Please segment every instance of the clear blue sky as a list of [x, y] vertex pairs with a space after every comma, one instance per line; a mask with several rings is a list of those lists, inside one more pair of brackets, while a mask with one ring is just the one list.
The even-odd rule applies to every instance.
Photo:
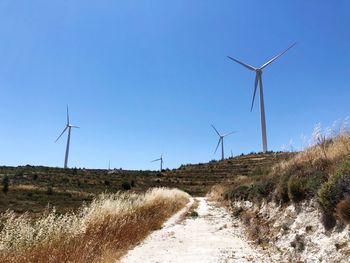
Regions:
[[0, 163], [4, 165], [39, 164], [53, 166], [63, 166], [66, 135], [56, 145], [54, 141], [65, 125], [65, 104], [70, 105], [72, 123], [82, 128], [72, 131], [72, 138], [69, 167], [107, 168], [109, 159], [112, 167], [130, 169], [158, 169], [158, 164], [149, 162], [164, 152], [165, 166], [171, 168], [188, 163], [206, 162], [220, 156], [213, 153], [218, 139], [209, 125], [213, 123], [221, 131], [237, 130], [237, 134], [227, 138], [225, 146], [228, 156], [231, 150], [236, 154], [261, 150], [259, 103], [249, 112], [255, 74], [228, 60], [225, 56], [230, 55], [258, 67], [292, 43], [297, 42], [296, 46], [266, 69], [263, 76], [264, 80], [269, 149], [278, 150], [292, 138], [299, 148], [301, 134], [310, 134], [316, 122], [327, 125], [350, 114], [350, 15], [350, 2], [346, 0], [332, 1], [309, 0], [267, 1], [256, 0], [224, 1], [187, 0], [165, 1], [161, 0], [66, 1], [59, 0], [25, 1], [0, 0], [0, 150]]

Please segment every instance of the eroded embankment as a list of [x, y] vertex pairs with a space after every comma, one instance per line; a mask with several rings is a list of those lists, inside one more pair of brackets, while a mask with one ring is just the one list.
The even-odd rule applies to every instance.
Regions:
[[269, 253], [273, 262], [349, 262], [350, 252], [350, 234], [349, 227], [338, 222], [336, 226], [330, 230], [326, 230], [322, 223], [322, 213], [320, 212], [319, 205], [315, 200], [309, 200], [299, 204], [291, 204], [287, 206], [279, 206], [272, 202], [268, 203], [265, 202], [261, 205], [255, 205], [248, 201], [240, 201], [232, 202], [231, 207], [231, 211], [241, 222], [245, 227], [245, 231], [250, 239], [255, 241], [257, 245], [264, 247]]

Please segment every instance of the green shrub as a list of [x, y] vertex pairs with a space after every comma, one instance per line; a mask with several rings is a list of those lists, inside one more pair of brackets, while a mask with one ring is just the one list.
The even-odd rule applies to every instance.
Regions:
[[331, 214], [330, 212], [323, 209], [322, 210], [321, 221], [325, 229], [325, 230], [329, 230], [333, 228], [336, 224], [336, 220], [332, 212]]
[[322, 171], [318, 171], [314, 172], [310, 175], [307, 177], [306, 188], [308, 192], [307, 194], [310, 195], [311, 193], [312, 197], [313, 197], [317, 195], [319, 189], [321, 188], [322, 184], [326, 182], [328, 178], [328, 174], [326, 172]]
[[306, 178], [302, 178], [297, 176], [291, 176], [288, 181], [287, 185], [288, 191], [288, 197], [291, 201], [296, 203], [302, 201], [305, 197], [305, 192]]
[[318, 198], [318, 199], [320, 203], [323, 207], [331, 212], [334, 212], [336, 205], [348, 195], [350, 194], [350, 173], [345, 174], [337, 173], [336, 175], [332, 177], [329, 181], [323, 184], [319, 191]]
[[245, 185], [239, 185], [232, 190], [226, 193], [225, 194], [225, 199], [233, 200], [238, 199], [243, 200], [247, 200], [249, 192], [249, 186]]
[[289, 201], [288, 190], [288, 182], [291, 175], [289, 174], [291, 173], [287, 173], [281, 175], [276, 186], [276, 201], [279, 201], [283, 203], [287, 203]]
[[105, 187], [106, 186], [110, 186], [111, 184], [112, 183], [108, 180], [104, 180]]
[[129, 182], [123, 182], [122, 185], [122, 189], [125, 190], [130, 190], [131, 188], [131, 184], [130, 186]]
[[6, 175], [3, 179], [2, 181], [3, 191], [6, 195], [9, 190], [9, 177]]
[[274, 183], [272, 181], [268, 180], [263, 180], [265, 181], [260, 181], [255, 183], [250, 186], [248, 195], [247, 199], [251, 201], [260, 201], [264, 198], [267, 198], [269, 194], [273, 191], [274, 187]]
[[273, 182], [270, 180], [264, 180], [266, 181], [262, 181], [256, 182], [250, 185], [249, 186], [244, 184], [234, 187], [233, 190], [229, 191], [225, 193], [224, 198], [227, 200], [243, 200], [256, 201], [260, 201], [263, 199], [268, 197], [268, 196], [273, 190], [275, 186]]
[[194, 211], [193, 210], [190, 214], [190, 217], [193, 218], [197, 218], [199, 216], [198, 212]]

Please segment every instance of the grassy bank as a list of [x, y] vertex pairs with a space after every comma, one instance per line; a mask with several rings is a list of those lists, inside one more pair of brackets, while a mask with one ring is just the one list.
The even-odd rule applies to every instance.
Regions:
[[11, 212], [2, 214], [0, 220], [0, 262], [14, 263], [21, 262], [51, 263], [72, 262], [80, 263], [93, 262], [113, 262], [130, 248], [145, 237], [150, 231], [160, 228], [164, 221], [188, 202], [189, 196], [185, 193], [175, 189], [156, 188], [148, 191], [144, 194], [131, 194], [121, 193], [102, 195], [95, 199], [87, 206], [81, 208], [78, 212], [59, 215], [53, 211], [48, 212], [37, 220], [33, 220], [25, 214], [18, 216]]
[[[257, 173], [251, 176], [238, 176], [228, 185], [217, 186], [213, 188], [212, 196], [232, 204], [236, 201], [249, 201], [256, 205], [266, 202], [273, 202], [279, 205], [286, 206], [290, 204], [297, 204], [306, 200], [316, 200], [322, 213], [322, 223], [326, 229], [332, 229], [337, 223], [346, 224], [350, 223], [350, 133], [347, 131], [343, 131], [330, 136], [326, 136], [320, 132], [314, 134], [313, 139], [314, 143], [308, 148], [288, 160], [280, 162], [265, 173]], [[235, 215], [240, 215], [246, 221], [250, 223], [255, 220], [257, 221], [257, 226], [263, 226], [263, 222], [258, 218], [243, 211], [234, 211]]]

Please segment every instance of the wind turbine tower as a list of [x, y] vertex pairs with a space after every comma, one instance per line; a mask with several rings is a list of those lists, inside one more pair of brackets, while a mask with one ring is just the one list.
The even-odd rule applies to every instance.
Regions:
[[64, 168], [66, 168], [68, 167], [68, 163], [69, 149], [70, 145], [71, 129], [74, 128], [78, 128], [80, 127], [76, 126], [70, 124], [69, 113], [68, 104], [67, 107], [67, 121], [66, 125], [64, 129], [55, 142], [57, 142], [64, 133], [68, 130], [68, 133], [67, 142], [65, 155]]
[[230, 135], [236, 132], [231, 132], [221, 135], [223, 134], [220, 134], [214, 126], [215, 125], [211, 125], [212, 127], [215, 131], [219, 137], [219, 140], [214, 153], [215, 154], [221, 142], [221, 155], [222, 155], [221, 159], [224, 160], [224, 139], [225, 137]]
[[150, 162], [153, 162], [160, 161], [160, 172], [162, 172], [163, 168], [163, 154], [161, 154], [161, 157]]
[[252, 111], [254, 104], [254, 102], [258, 85], [259, 85], [260, 103], [261, 126], [262, 140], [262, 146], [264, 154], [268, 150], [267, 143], [266, 122], [265, 115], [264, 98], [263, 93], [262, 74], [264, 69], [278, 58], [281, 56], [294, 46], [297, 43], [294, 43], [294, 44], [290, 46], [285, 50], [274, 57], [260, 67], [258, 68], [252, 66], [229, 56], [227, 57], [230, 59], [234, 61], [252, 71], [255, 71], [256, 75], [252, 102], [251, 105], [251, 111]]

